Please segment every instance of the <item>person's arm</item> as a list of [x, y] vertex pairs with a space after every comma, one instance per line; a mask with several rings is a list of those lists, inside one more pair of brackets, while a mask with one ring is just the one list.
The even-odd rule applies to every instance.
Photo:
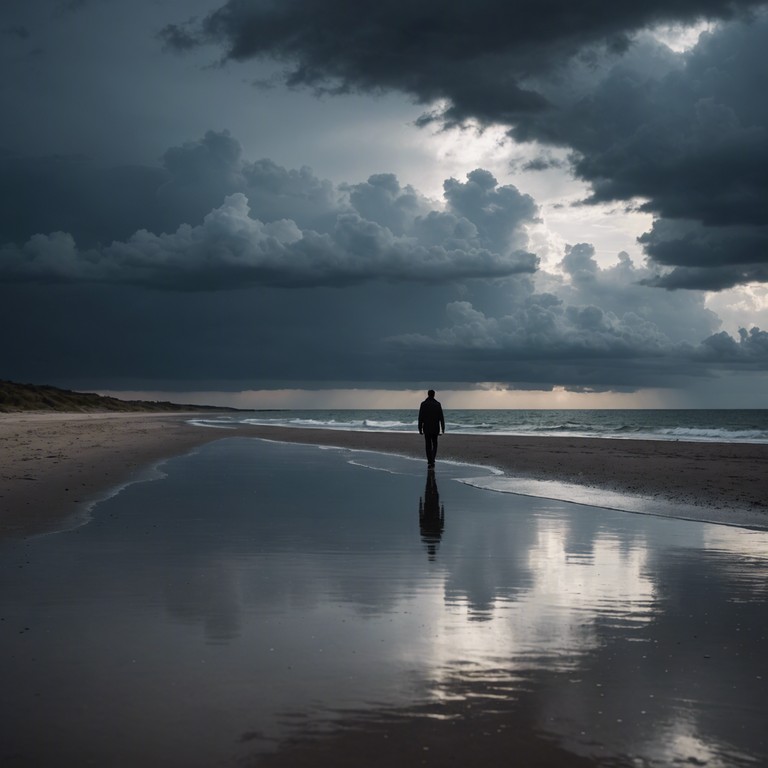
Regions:
[[439, 414], [441, 430], [444, 435], [445, 432], [445, 422], [442, 408], [440, 405], [440, 409]]
[[422, 403], [419, 410], [418, 421], [418, 430], [419, 434], [423, 434], [423, 414], [424, 408]]

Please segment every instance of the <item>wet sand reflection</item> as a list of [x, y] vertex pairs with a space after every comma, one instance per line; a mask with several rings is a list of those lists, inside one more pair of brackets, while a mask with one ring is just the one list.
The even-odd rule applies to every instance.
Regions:
[[[764, 719], [768, 673], [768, 534], [481, 491], [456, 482], [468, 469], [441, 465], [426, 483], [419, 462], [238, 439], [222, 441], [166, 466], [166, 479], [129, 488], [102, 506], [91, 524], [76, 531], [5, 545], [0, 552], [0, 700], [5, 731], [0, 757], [11, 765], [117, 764], [195, 768], [235, 760], [247, 765], [446, 765], [471, 761], [549, 765], [758, 765], [768, 763]], [[419, 498], [419, 536], [412, 518]]]
[[440, 502], [440, 500], [435, 471], [427, 472], [425, 491], [419, 500], [419, 519], [421, 538], [425, 545], [430, 561], [434, 561], [436, 556], [445, 525], [445, 513], [444, 506]]

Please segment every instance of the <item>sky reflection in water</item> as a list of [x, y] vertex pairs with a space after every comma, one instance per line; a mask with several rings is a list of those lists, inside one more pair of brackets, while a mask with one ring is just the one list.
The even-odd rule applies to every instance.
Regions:
[[166, 478], [131, 486], [97, 507], [92, 523], [68, 532], [1, 546], [0, 655], [4, 736], [0, 761], [9, 765], [70, 764], [208, 766], [276, 751], [270, 765], [297, 763], [287, 738], [316, 733], [366, 733], [371, 741], [396, 731], [398, 723], [429, 719], [429, 731], [411, 731], [415, 751], [431, 747], [433, 757], [455, 732], [482, 734], [501, 751], [520, 736], [598, 761], [648, 766], [695, 759], [711, 766], [758, 765], [768, 762], [764, 726], [767, 671], [768, 533], [624, 513], [481, 490], [456, 481], [482, 470], [441, 464], [432, 484], [421, 461], [236, 438], [221, 441], [165, 465]]

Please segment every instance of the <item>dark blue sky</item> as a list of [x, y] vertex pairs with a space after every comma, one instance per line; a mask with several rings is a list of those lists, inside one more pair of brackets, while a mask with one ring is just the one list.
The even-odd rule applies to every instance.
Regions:
[[765, 406], [768, 329], [768, 81], [768, 11], [762, 3], [707, 0], [643, 4], [484, 1], [453, 6], [387, 0], [370, 9], [347, 2], [209, 0], [152, 2], [7, 0], [0, 11], [3, 62], [0, 87], [7, 113], [0, 125], [0, 320], [3, 326], [0, 377], [102, 390], [201, 391], [436, 388], [470, 390], [480, 385], [536, 393], [590, 393], [577, 404], [606, 404], [606, 393], [624, 393], [624, 404]]

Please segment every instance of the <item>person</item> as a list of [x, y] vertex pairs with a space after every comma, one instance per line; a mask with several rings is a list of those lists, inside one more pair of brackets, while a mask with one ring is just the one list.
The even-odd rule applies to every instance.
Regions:
[[445, 423], [441, 403], [435, 399], [435, 391], [431, 389], [427, 392], [427, 397], [420, 405], [418, 420], [418, 433], [424, 435], [428, 468], [434, 469], [438, 443], [438, 435], [445, 432]]

